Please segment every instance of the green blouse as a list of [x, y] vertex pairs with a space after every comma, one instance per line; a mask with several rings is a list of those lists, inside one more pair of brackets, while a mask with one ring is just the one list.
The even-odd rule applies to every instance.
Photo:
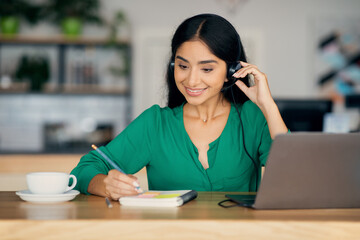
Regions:
[[[256, 191], [256, 184], [260, 182], [260, 169], [254, 166], [264, 166], [272, 143], [266, 120], [258, 107], [250, 101], [238, 106], [242, 122], [243, 128], [234, 105], [232, 105], [228, 119], [221, 135], [209, 145], [208, 156], [209, 168], [205, 170], [198, 159], [198, 151], [185, 130], [183, 119], [183, 105], [173, 109], [166, 107], [161, 109], [157, 104], [145, 111], [107, 145], [99, 148], [106, 154], [128, 174], [134, 174], [146, 166], [149, 190], [173, 190], [190, 189], [200, 191]], [[89, 194], [87, 190], [89, 182], [96, 174], [105, 174], [113, 168], [95, 151], [91, 151], [81, 158], [80, 162], [72, 171], [78, 181], [76, 188], [83, 193]], [[253, 159], [249, 158], [243, 145]], [[244, 134], [245, 144], [243, 141]]]

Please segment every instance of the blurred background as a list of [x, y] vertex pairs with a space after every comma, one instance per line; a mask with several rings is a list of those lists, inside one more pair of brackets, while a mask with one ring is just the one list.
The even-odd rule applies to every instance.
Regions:
[[245, 47], [249, 62], [255, 64], [267, 75], [272, 93], [289, 128], [293, 131], [359, 132], [360, 84], [360, 0], [185, 0], [179, 1], [153, 0], [0, 0], [0, 153], [87, 153], [92, 143], [100, 145], [106, 144], [143, 111], [154, 104], [166, 106], [165, 75], [167, 62], [170, 55], [170, 40], [177, 26], [186, 18], [201, 13], [216, 13], [228, 19], [238, 31]]

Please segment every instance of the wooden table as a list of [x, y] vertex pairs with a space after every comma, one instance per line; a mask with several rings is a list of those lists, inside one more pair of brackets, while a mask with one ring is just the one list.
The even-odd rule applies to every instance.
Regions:
[[53, 204], [36, 204], [23, 201], [13, 192], [0, 192], [0, 239], [34, 239], [38, 240], [47, 239], [194, 239], [313, 239], [360, 239], [360, 209], [333, 209], [311, 210], [255, 210], [239, 207], [225, 209], [218, 206], [217, 203], [225, 198], [224, 193], [216, 192], [199, 192], [198, 198], [178, 208], [145, 208], [120, 206], [119, 202], [113, 202], [114, 208], [107, 208], [104, 198], [79, 194], [73, 201]]

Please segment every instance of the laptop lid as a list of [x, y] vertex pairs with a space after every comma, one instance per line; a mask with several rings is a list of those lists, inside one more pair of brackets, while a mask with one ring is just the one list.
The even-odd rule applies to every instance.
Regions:
[[295, 209], [318, 208], [360, 208], [360, 134], [356, 133], [348, 134], [302, 133], [292, 133], [277, 136], [274, 140], [269, 154], [264, 175], [259, 189], [253, 207], [257, 209]]

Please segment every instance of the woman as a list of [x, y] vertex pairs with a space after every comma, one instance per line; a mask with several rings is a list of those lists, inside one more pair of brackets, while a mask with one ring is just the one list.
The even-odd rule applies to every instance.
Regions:
[[[120, 166], [129, 176], [112, 168], [97, 152], [93, 151], [83, 157], [78, 165], [72, 172], [78, 179], [77, 189], [84, 193], [110, 197], [115, 200], [122, 196], [139, 194], [137, 178], [131, 175], [146, 166], [150, 190], [168, 190], [191, 189], [201, 191], [256, 191], [260, 181], [260, 170], [265, 164], [272, 140], [276, 135], [288, 132], [270, 92], [266, 76], [254, 65], [247, 63], [243, 47], [239, 35], [231, 24], [220, 16], [209, 14], [201, 14], [185, 20], [177, 29], [172, 40], [172, 54], [168, 67], [167, 81], [168, 89], [168, 107], [160, 108], [157, 104], [145, 111], [121, 133], [101, 150]], [[254, 77], [254, 86], [247, 85], [248, 74]]]

